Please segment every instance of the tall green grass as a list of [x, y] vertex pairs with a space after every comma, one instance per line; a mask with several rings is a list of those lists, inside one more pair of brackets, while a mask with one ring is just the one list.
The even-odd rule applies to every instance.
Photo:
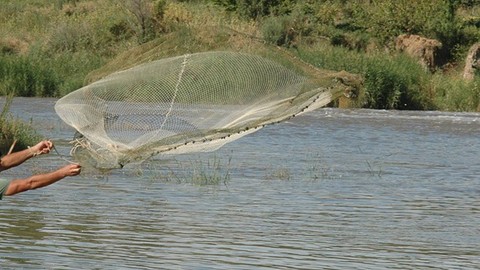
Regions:
[[17, 151], [18, 150], [26, 149], [27, 147], [35, 144], [43, 138], [34, 130], [34, 129], [30, 124], [23, 121], [15, 118], [9, 114], [9, 109], [14, 96], [10, 94], [5, 97], [4, 105], [0, 113], [0, 151], [1, 155], [6, 154], [9, 150], [10, 146], [15, 143], [13, 150]]
[[8, 92], [13, 92], [18, 96], [62, 96], [83, 86], [85, 77], [88, 73], [100, 67], [119, 52], [136, 45], [134, 34], [135, 23], [131, 15], [122, 3], [114, 0], [98, 1], [67, 0], [47, 1], [42, 0], [30, 1], [13, 1], [7, 0], [0, 10], [0, 96]]
[[438, 73], [432, 74], [426, 71], [416, 60], [401, 54], [395, 54], [373, 53], [365, 54], [342, 47], [320, 46], [313, 47], [299, 47], [298, 54], [303, 60], [323, 69], [344, 70], [362, 75], [364, 79], [364, 92], [360, 98], [360, 107], [379, 109], [439, 110], [450, 111], [480, 111], [480, 78], [476, 77], [474, 81], [469, 82], [460, 77], [459, 73], [446, 74]]
[[429, 88], [429, 75], [416, 60], [410, 58], [404, 55], [389, 55], [378, 53], [372, 53], [368, 54], [362, 53], [342, 47], [334, 47], [327, 45], [319, 45], [315, 47], [300, 47], [298, 50], [299, 55], [303, 60], [323, 69], [344, 70], [353, 73], [360, 74], [364, 79], [364, 92], [361, 96], [361, 107], [377, 109], [405, 109], [422, 110], [434, 108], [433, 102]]
[[433, 76], [431, 87], [435, 94], [435, 102], [440, 110], [447, 111], [480, 111], [480, 78], [477, 77], [474, 81], [465, 81], [460, 78], [450, 78], [443, 76]]
[[41, 60], [28, 56], [22, 56], [0, 55], [0, 95], [5, 95], [12, 92], [18, 96], [53, 96], [58, 91], [59, 85], [59, 80], [54, 70], [49, 66], [44, 64]]

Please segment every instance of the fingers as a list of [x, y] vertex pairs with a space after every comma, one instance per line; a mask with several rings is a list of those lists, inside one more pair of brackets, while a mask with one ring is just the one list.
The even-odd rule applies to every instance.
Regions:
[[46, 140], [41, 143], [43, 143], [42, 152], [45, 153], [49, 153], [50, 151], [53, 147], [53, 143], [49, 140]]
[[80, 174], [81, 170], [81, 166], [78, 164], [71, 164], [66, 166], [68, 166], [68, 171], [70, 176], [74, 176]]
[[80, 174], [81, 170], [81, 166], [78, 164], [69, 164], [59, 169], [63, 175], [63, 177], [71, 176], [75, 176], [79, 174]]
[[53, 147], [53, 143], [49, 140], [45, 140], [40, 142], [35, 146], [35, 151], [36, 155], [43, 154], [48, 154]]
[[79, 167], [77, 170], [76, 168], [73, 172], [74, 175], [76, 175], [80, 174], [81, 170]]
[[46, 145], [46, 146], [48, 149], [49, 150], [53, 148], [53, 142], [49, 140], [45, 140], [47, 141], [44, 141]]

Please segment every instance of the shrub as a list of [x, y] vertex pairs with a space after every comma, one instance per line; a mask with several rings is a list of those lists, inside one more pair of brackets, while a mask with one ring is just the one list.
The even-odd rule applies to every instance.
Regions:
[[384, 54], [366, 54], [340, 47], [317, 46], [307, 50], [304, 48], [299, 49], [299, 56], [306, 61], [320, 68], [334, 70], [343, 70], [363, 76], [364, 80], [364, 88], [363, 107], [377, 109], [427, 109], [432, 108], [430, 100], [431, 98], [428, 91], [428, 75], [416, 61], [404, 55], [392, 56]]
[[59, 81], [55, 73], [48, 64], [43, 63], [34, 57], [28, 55], [26, 56], [20, 56], [0, 55], [0, 94], [5, 95], [11, 92], [18, 96], [53, 96], [58, 91]]
[[17, 151], [20, 150], [25, 149], [30, 146], [35, 144], [42, 139], [31, 126], [31, 125], [24, 122], [22, 120], [16, 119], [9, 115], [8, 111], [10, 106], [13, 99], [13, 94], [7, 94], [5, 103], [0, 113], [0, 155], [6, 154], [9, 150], [10, 146], [15, 142], [13, 150]]
[[65, 52], [56, 54], [55, 59], [48, 59], [48, 64], [51, 69], [54, 70], [58, 78], [61, 78], [57, 90], [54, 94], [54, 96], [59, 97], [63, 96], [85, 85], [85, 78], [91, 71], [101, 67], [105, 63], [105, 59], [102, 56], [84, 51], [78, 51], [80, 52], [73, 53]]
[[428, 95], [425, 90], [425, 83], [427, 74], [423, 70], [414, 60], [401, 55], [393, 57], [379, 55], [368, 59], [368, 63], [363, 71], [366, 97], [366, 101], [365, 106], [369, 108], [382, 109], [427, 109], [431, 107]]
[[291, 21], [290, 17], [286, 16], [275, 17], [271, 16], [264, 20], [262, 27], [262, 32], [264, 40], [269, 43], [276, 45], [282, 46], [287, 46], [291, 45], [295, 37], [295, 33], [291, 25]]
[[217, 4], [223, 6], [228, 10], [237, 12], [240, 16], [251, 19], [259, 19], [266, 16], [273, 15], [284, 15], [289, 14], [295, 4], [296, 1], [290, 0], [210, 0]]
[[469, 82], [459, 78], [448, 78], [450, 77], [436, 75], [432, 80], [432, 87], [435, 94], [435, 103], [438, 104], [439, 109], [447, 111], [478, 111], [480, 108], [480, 78], [478, 77], [473, 81]]
[[51, 49], [55, 51], [61, 52], [65, 51], [74, 52], [85, 49], [90, 47], [95, 46], [96, 40], [95, 42], [94, 30], [93, 26], [85, 22], [67, 21], [61, 21], [56, 25], [52, 31], [51, 37], [48, 42], [47, 46]]
[[154, 39], [158, 33], [163, 31], [163, 21], [167, 5], [165, 0], [159, 0], [155, 1], [147, 0], [130, 0], [126, 2], [126, 7], [128, 11], [132, 14], [135, 19], [134, 28], [136, 32], [138, 43], [142, 44]]

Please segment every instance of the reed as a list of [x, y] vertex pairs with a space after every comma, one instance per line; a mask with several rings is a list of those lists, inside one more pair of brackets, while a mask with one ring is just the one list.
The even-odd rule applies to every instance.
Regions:
[[435, 94], [435, 102], [440, 110], [447, 111], [480, 111], [480, 78], [477, 77], [474, 81], [466, 81], [461, 78], [449, 78], [442, 76], [434, 76], [431, 83], [432, 90]]
[[377, 109], [409, 109], [424, 110], [433, 108], [432, 99], [429, 86], [430, 75], [413, 59], [401, 54], [395, 55], [390, 55], [379, 53], [372, 53], [368, 54], [362, 53], [342, 47], [335, 47], [320, 44], [314, 47], [306, 47], [300, 46], [298, 49], [299, 55], [303, 60], [323, 69], [344, 70], [353, 73], [360, 74], [364, 79], [364, 92], [360, 98], [361, 107]]
[[0, 55], [0, 95], [6, 95], [12, 92], [18, 96], [53, 96], [58, 91], [59, 81], [54, 71], [51, 67], [42, 64], [40, 59], [37, 59], [33, 56], [19, 56], [15, 57], [6, 55]]
[[153, 180], [168, 183], [185, 184], [189, 184], [197, 186], [210, 186], [227, 185], [231, 178], [231, 165], [232, 157], [230, 156], [223, 158], [216, 155], [211, 156], [199, 155], [198, 157], [186, 160], [177, 159], [165, 161], [154, 160], [148, 161], [141, 165], [141, 168], [137, 168], [134, 172], [137, 176], [140, 175], [149, 177]]
[[35, 144], [43, 138], [34, 130], [34, 129], [30, 124], [23, 121], [19, 119], [13, 117], [9, 114], [9, 110], [11, 103], [13, 99], [13, 95], [11, 94], [6, 96], [5, 103], [0, 114], [0, 151], [2, 155], [7, 154], [10, 150], [11, 146], [13, 146], [12, 150], [16, 151], [26, 149], [27, 147]]
[[189, 183], [200, 186], [226, 184], [230, 181], [231, 177], [230, 170], [231, 161], [231, 157], [229, 157], [225, 164], [219, 157], [215, 156], [213, 158], [205, 160], [196, 160], [188, 167], [187, 174], [185, 178]]

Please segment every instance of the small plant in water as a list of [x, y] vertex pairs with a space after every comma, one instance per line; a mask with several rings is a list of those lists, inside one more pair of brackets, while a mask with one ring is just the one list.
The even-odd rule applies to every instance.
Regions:
[[197, 185], [203, 186], [208, 185], [217, 185], [221, 183], [226, 185], [230, 178], [230, 171], [229, 171], [231, 160], [231, 156], [225, 166], [221, 161], [216, 155], [213, 159], [209, 159], [205, 161], [199, 160], [192, 163], [192, 167], [191, 174], [187, 179], [191, 179], [191, 183]]
[[306, 159], [309, 162], [305, 162], [308, 167], [305, 168], [306, 176], [305, 174], [306, 179], [313, 181], [315, 181], [325, 179], [330, 179], [334, 177], [332, 174], [333, 170], [333, 168], [328, 165], [328, 159], [323, 157], [320, 153], [315, 153], [317, 154], [307, 154]]
[[266, 173], [265, 178], [265, 179], [270, 180], [275, 180], [273, 179], [282, 180], [290, 180], [291, 178], [291, 174], [288, 168], [285, 168], [281, 167], [283, 168], [278, 168]]
[[[155, 179], [161, 180], [165, 182], [185, 183], [202, 186], [210, 186], [222, 184], [226, 185], [230, 180], [231, 176], [230, 171], [230, 167], [232, 158], [228, 157], [226, 163], [215, 155], [213, 158], [192, 160], [191, 161], [171, 160], [166, 163], [162, 164], [162, 168], [158, 168], [156, 163], [146, 163], [147, 167], [143, 169], [150, 171]], [[142, 175], [145, 175], [142, 169]]]
[[318, 180], [327, 178], [329, 175], [328, 171], [329, 169], [325, 166], [320, 166], [320, 164], [314, 164], [307, 168], [308, 175], [310, 180]]
[[[371, 176], [377, 176], [381, 178], [382, 176], [382, 168], [380, 164], [378, 167], [378, 169], [375, 169], [373, 164], [367, 160], [366, 161], [367, 167], [369, 172]], [[376, 163], [375, 161], [374, 163]]]

